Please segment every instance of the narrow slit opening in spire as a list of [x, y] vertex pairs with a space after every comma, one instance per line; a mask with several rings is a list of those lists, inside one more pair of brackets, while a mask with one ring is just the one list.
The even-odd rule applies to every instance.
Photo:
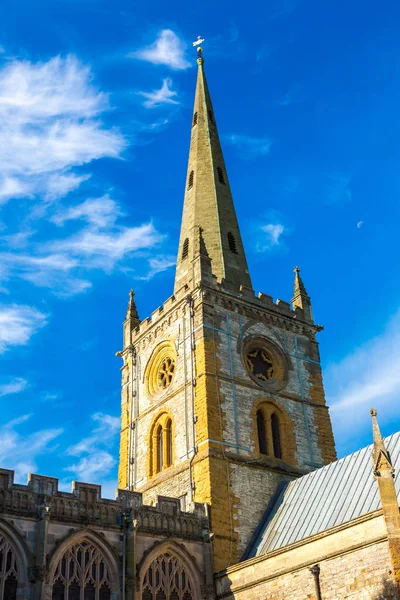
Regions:
[[196, 111], [193, 116], [193, 121], [192, 125], [194, 126], [197, 125], [198, 118], [198, 114]]
[[186, 257], [187, 258], [189, 251], [189, 240], [190, 239], [186, 238], [183, 245], [182, 250], [182, 254], [181, 258], [183, 261]]
[[238, 254], [235, 237], [234, 236], [232, 233], [233, 232], [228, 232], [228, 242], [230, 251], [234, 254]]
[[208, 110], [209, 122], [213, 124], [214, 124], [214, 119], [213, 114], [211, 110]]
[[194, 170], [190, 171], [188, 182], [188, 189], [191, 189], [193, 187], [194, 179]]
[[224, 174], [222, 169], [219, 165], [217, 168], [218, 179], [221, 184], [226, 185]]

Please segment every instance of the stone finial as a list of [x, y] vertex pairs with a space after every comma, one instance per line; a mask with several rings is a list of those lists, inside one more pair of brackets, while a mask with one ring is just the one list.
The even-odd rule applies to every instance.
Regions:
[[381, 477], [384, 471], [389, 471], [394, 478], [394, 471], [391, 460], [390, 454], [387, 449], [384, 441], [382, 437], [377, 418], [377, 412], [373, 407], [370, 411], [372, 420], [373, 440], [373, 451], [372, 455], [373, 467], [373, 472], [376, 477]]

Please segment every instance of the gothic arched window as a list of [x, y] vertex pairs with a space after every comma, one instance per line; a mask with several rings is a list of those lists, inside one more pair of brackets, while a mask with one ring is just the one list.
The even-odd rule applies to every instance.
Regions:
[[268, 451], [266, 433], [265, 418], [262, 410], [257, 410], [257, 428], [258, 438], [259, 452], [262, 454], [267, 455]]
[[194, 600], [194, 596], [193, 585], [185, 569], [180, 560], [169, 552], [165, 552], [153, 560], [145, 574], [142, 586], [142, 593], [141, 600]]
[[89, 541], [84, 540], [66, 549], [59, 561], [52, 579], [52, 600], [80, 600], [83, 598], [86, 600], [111, 600], [111, 577], [104, 558], [102, 552]]
[[149, 457], [150, 465], [150, 476], [152, 476], [171, 466], [173, 462], [173, 425], [171, 419], [167, 413], [163, 413], [158, 416], [150, 431], [150, 453]]
[[171, 419], [168, 419], [165, 424], [165, 434], [166, 458], [165, 462], [166, 466], [170, 466], [172, 463], [172, 423]]
[[282, 458], [281, 444], [280, 431], [279, 420], [276, 414], [274, 412], [271, 416], [271, 424], [272, 434], [273, 448], [274, 456], [277, 458]]
[[290, 456], [287, 451], [287, 436], [291, 437], [293, 433], [289, 420], [285, 418], [283, 413], [275, 404], [268, 402], [262, 402], [257, 408], [255, 416], [256, 424], [258, 447], [258, 452], [263, 455], [278, 459], [289, 460]]
[[194, 170], [190, 171], [188, 182], [188, 189], [191, 189], [193, 187], [194, 179]]
[[160, 424], [157, 428], [156, 438], [157, 460], [157, 472], [159, 472], [163, 469], [164, 463], [164, 458], [163, 453], [164, 455], [163, 449], [164, 451], [163, 445], [164, 447], [163, 440], [163, 428]]
[[0, 600], [16, 600], [17, 596], [17, 585], [18, 573], [16, 555], [13, 547], [9, 540], [0, 532]]

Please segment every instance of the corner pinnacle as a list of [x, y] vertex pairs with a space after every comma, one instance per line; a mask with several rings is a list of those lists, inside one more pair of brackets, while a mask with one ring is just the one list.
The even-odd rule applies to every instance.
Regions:
[[385, 443], [382, 437], [377, 418], [377, 411], [373, 408], [371, 408], [370, 413], [372, 419], [373, 439], [373, 450], [372, 454], [373, 472], [376, 477], [380, 477], [384, 471], [390, 471], [392, 476], [394, 477], [394, 471], [391, 460], [390, 454], [386, 447]]

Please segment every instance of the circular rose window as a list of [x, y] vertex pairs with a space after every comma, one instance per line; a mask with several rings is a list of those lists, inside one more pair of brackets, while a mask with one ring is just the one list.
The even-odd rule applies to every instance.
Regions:
[[280, 389], [286, 384], [288, 367], [286, 356], [282, 350], [273, 342], [266, 338], [256, 337], [258, 338], [249, 338], [243, 343], [242, 353], [243, 359], [248, 375], [257, 383], [263, 387], [273, 390]]
[[154, 351], [153, 354], [148, 363], [146, 368], [145, 377], [147, 381], [148, 390], [151, 395], [156, 395], [164, 392], [172, 383], [176, 370], [176, 354], [175, 349], [172, 343], [168, 341], [161, 343]]
[[169, 356], [164, 359], [161, 363], [159, 367], [158, 374], [158, 383], [160, 388], [164, 389], [168, 387], [172, 380], [175, 369], [175, 363], [173, 359]]
[[273, 357], [270, 352], [263, 348], [256, 348], [247, 352], [246, 360], [248, 371], [256, 378], [263, 382], [266, 382], [273, 379], [276, 370]]

